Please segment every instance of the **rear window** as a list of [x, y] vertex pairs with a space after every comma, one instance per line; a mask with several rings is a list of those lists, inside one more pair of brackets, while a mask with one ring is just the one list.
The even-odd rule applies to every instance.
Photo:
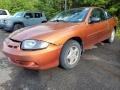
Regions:
[[35, 18], [39, 18], [42, 17], [42, 13], [33, 13], [35, 14]]
[[7, 15], [6, 11], [2, 10], [0, 10], [0, 15]]

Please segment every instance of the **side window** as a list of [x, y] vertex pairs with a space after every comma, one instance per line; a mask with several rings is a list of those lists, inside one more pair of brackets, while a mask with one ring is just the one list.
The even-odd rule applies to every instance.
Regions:
[[91, 17], [100, 18], [100, 12], [98, 10], [94, 9], [91, 14]]
[[104, 11], [100, 9], [101, 15], [101, 20], [106, 20], [106, 16]]
[[33, 14], [31, 13], [27, 13], [26, 12], [25, 17], [28, 16], [29, 18], [33, 18]]
[[35, 18], [39, 18], [42, 17], [42, 13], [33, 13], [35, 14]]
[[104, 11], [100, 9], [94, 9], [92, 12], [91, 17], [101, 18], [99, 19], [102, 21], [106, 19]]
[[106, 11], [105, 10], [106, 19], [112, 18], [112, 15]]
[[0, 10], [0, 15], [7, 15], [6, 11]]

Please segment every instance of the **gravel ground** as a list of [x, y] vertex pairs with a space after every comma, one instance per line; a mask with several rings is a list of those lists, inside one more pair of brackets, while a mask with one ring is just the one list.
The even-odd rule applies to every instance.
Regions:
[[22, 68], [16, 66], [10, 63], [7, 59], [2, 53], [2, 40], [10, 34], [0, 30], [0, 90], [120, 90], [120, 41], [118, 40], [117, 40], [112, 44], [107, 44], [107, 43], [100, 45], [102, 44], [98, 44], [96, 48], [90, 50], [86, 50], [79, 63], [78, 66], [71, 70], [64, 70], [58, 67], [51, 69], [43, 71], [38, 71], [26, 70]]

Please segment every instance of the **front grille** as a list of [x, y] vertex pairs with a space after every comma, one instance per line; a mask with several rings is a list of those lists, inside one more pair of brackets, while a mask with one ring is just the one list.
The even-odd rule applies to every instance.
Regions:
[[[11, 40], [9, 44], [8, 42], [8, 47], [11, 48], [17, 49], [19, 46], [19, 44], [21, 41], [16, 40], [9, 38]], [[12, 43], [13, 43], [13, 44], [12, 45]]]
[[9, 48], [18, 48], [18, 46], [16, 46], [8, 45]]

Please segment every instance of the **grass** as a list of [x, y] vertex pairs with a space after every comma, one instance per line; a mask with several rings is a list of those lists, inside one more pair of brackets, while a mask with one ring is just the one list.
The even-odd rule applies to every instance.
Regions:
[[119, 22], [116, 35], [119, 40], [120, 38], [120, 22]]
[[116, 36], [118, 36], [116, 37], [120, 39], [120, 26], [117, 30]]

